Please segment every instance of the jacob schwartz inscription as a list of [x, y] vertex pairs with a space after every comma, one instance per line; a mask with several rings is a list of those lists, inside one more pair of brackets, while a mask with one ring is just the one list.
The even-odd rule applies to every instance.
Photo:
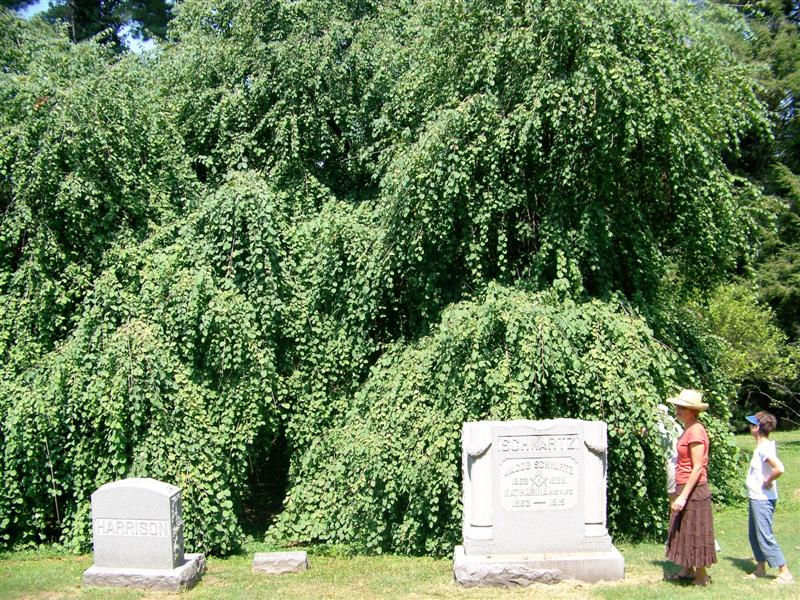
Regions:
[[510, 511], [531, 510], [570, 510], [576, 503], [577, 480], [576, 475], [576, 461], [568, 456], [549, 459], [506, 459], [502, 465], [502, 476], [500, 480], [502, 505], [504, 510]]

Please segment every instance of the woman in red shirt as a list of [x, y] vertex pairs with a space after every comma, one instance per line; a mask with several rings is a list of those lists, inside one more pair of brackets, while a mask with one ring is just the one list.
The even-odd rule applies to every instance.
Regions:
[[706, 431], [698, 419], [699, 413], [708, 408], [708, 404], [702, 402], [702, 394], [698, 391], [684, 389], [678, 397], [667, 400], [676, 407], [676, 418], [684, 424], [684, 432], [677, 442], [678, 458], [676, 470], [677, 496], [671, 506], [672, 511], [667, 546], [667, 558], [681, 566], [680, 571], [669, 579], [691, 579], [694, 585], [705, 586], [711, 581], [706, 568], [717, 561], [715, 548], [711, 496], [707, 481], [707, 468], [710, 442]]

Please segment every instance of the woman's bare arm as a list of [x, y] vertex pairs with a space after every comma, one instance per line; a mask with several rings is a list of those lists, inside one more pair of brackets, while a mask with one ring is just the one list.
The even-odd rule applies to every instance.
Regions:
[[682, 492], [675, 500], [672, 504], [671, 509], [677, 512], [681, 510], [685, 507], [687, 499], [699, 480], [701, 475], [704, 450], [702, 442], [694, 442], [689, 445], [690, 455], [692, 463], [692, 470]]

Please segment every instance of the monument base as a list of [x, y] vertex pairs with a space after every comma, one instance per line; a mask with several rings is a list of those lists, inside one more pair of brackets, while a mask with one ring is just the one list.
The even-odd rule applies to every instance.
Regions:
[[520, 555], [466, 556], [463, 546], [456, 546], [454, 552], [454, 575], [457, 583], [464, 587], [522, 587], [537, 583], [557, 583], [565, 579], [574, 579], [591, 583], [624, 579], [624, 558], [613, 545], [610, 551], [598, 552], [554, 553]]
[[177, 592], [191, 588], [198, 582], [205, 569], [205, 556], [201, 554], [185, 554], [183, 565], [173, 569], [157, 569], [106, 567], [92, 566], [83, 573], [83, 585], [98, 587], [114, 587]]

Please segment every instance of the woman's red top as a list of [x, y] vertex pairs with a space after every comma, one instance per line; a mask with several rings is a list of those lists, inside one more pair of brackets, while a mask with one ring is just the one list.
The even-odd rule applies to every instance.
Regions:
[[688, 481], [692, 468], [690, 449], [690, 445], [694, 443], [701, 443], [703, 447], [702, 467], [700, 478], [697, 483], [700, 484], [707, 482], [707, 468], [710, 442], [706, 431], [701, 423], [697, 422], [686, 429], [677, 442], [677, 450], [678, 454], [676, 470], [676, 484], [684, 484]]

